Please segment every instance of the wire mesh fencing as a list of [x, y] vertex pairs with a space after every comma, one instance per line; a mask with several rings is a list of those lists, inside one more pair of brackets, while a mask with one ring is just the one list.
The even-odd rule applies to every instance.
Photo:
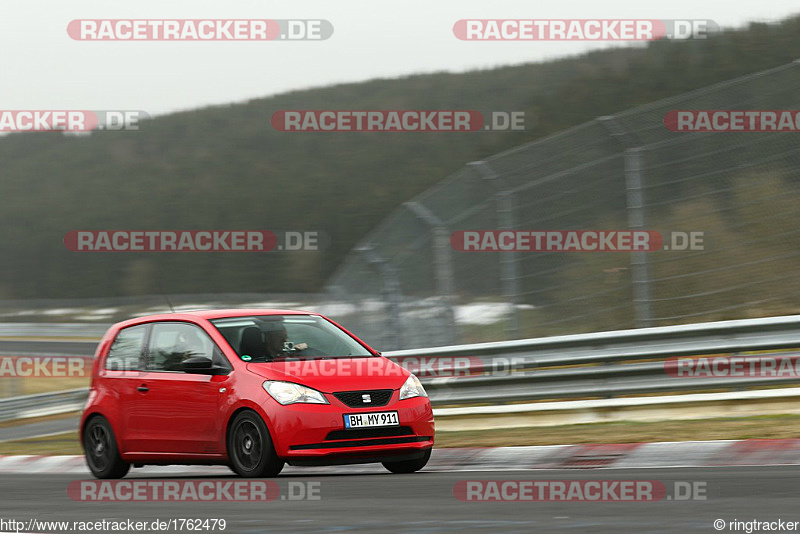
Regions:
[[[385, 350], [450, 344], [797, 313], [800, 288], [800, 229], [796, 216], [800, 203], [800, 132], [671, 131], [664, 120], [674, 110], [799, 110], [800, 65], [796, 62], [593, 121], [478, 162], [471, 162], [430, 190], [402, 205], [358, 245], [327, 283], [326, 291], [351, 305], [350, 326]], [[603, 231], [646, 230], [660, 233], [664, 245], [653, 251], [614, 251], [518, 250], [466, 252], [455, 249], [450, 238], [458, 231]]]

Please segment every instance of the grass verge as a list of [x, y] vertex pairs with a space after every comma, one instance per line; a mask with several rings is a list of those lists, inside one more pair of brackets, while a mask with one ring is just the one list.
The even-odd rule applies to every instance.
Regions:
[[12, 441], [0, 442], [0, 455], [82, 455], [83, 451], [80, 445], [77, 431], [42, 437]]
[[800, 415], [772, 415], [752, 417], [653, 422], [648, 423], [636, 422], [597, 423], [544, 427], [532, 427], [474, 431], [436, 432], [436, 447], [477, 447], [568, 444], [581, 443], [615, 443], [712, 440], [763, 438], [779, 439], [800, 437]]

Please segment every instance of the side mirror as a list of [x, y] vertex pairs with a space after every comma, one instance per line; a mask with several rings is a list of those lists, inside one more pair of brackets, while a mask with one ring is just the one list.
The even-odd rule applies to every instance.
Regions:
[[194, 357], [186, 359], [182, 363], [183, 369], [185, 372], [202, 374], [211, 371], [213, 368], [213, 363], [211, 359], [204, 357]]

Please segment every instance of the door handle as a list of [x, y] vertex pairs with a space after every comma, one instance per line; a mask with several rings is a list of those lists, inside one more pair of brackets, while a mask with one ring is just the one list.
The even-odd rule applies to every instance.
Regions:
[[137, 391], [144, 393], [148, 392], [149, 390], [149, 389], [146, 385], [142, 385], [137, 388]]

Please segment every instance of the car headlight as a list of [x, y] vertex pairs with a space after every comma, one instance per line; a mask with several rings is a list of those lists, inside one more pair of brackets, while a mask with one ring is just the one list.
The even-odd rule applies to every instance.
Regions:
[[417, 377], [413, 374], [411, 374], [400, 390], [400, 400], [417, 397], [428, 397], [428, 396], [423, 386]]
[[288, 405], [296, 403], [330, 404], [321, 392], [301, 385], [288, 382], [278, 381], [265, 381], [263, 386], [267, 393], [281, 405]]

